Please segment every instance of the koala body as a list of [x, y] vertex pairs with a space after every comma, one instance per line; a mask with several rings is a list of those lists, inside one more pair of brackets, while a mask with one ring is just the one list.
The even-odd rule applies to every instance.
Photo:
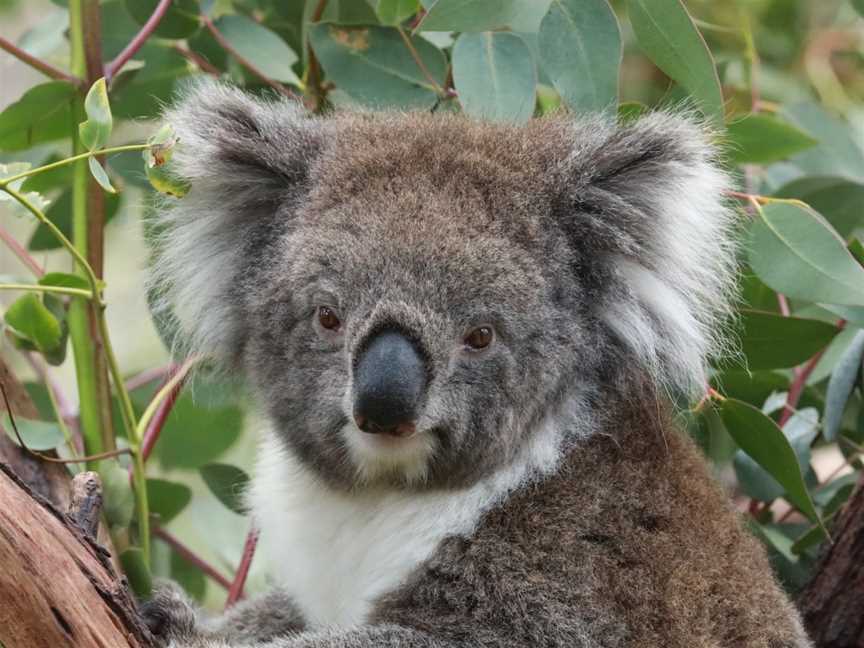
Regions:
[[158, 635], [178, 647], [324, 648], [498, 646], [804, 647], [809, 645], [796, 612], [775, 583], [762, 548], [745, 531], [695, 448], [670, 422], [663, 393], [704, 387], [706, 355], [721, 350], [717, 325], [727, 311], [733, 275], [732, 216], [722, 200], [726, 182], [705, 129], [684, 116], [658, 113], [631, 125], [562, 116], [518, 126], [480, 123], [455, 115], [354, 113], [312, 119], [294, 104], [257, 100], [226, 86], [208, 83], [193, 87], [165, 117], [178, 132], [177, 172], [192, 184], [188, 196], [160, 210], [161, 250], [154, 264], [154, 284], [192, 352], [211, 353], [226, 369], [243, 372], [268, 423], [249, 501], [278, 588], [214, 621], [200, 621], [170, 589], [159, 593], [147, 609]]

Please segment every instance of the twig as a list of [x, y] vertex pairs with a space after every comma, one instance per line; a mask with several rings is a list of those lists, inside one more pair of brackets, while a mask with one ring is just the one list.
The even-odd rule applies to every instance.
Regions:
[[167, 544], [183, 558], [196, 567], [203, 573], [225, 589], [230, 590], [232, 583], [212, 566], [183, 544], [178, 539], [163, 528], [158, 527], [153, 531], [153, 535]]
[[224, 50], [233, 56], [241, 65], [249, 70], [252, 74], [284, 96], [296, 99], [298, 95], [282, 84], [269, 77], [247, 59], [240, 55], [237, 51], [221, 33], [209, 17], [202, 15], [201, 20], [214, 38]]
[[134, 376], [126, 381], [126, 389], [130, 392], [140, 388], [147, 384], [156, 380], [161, 379], [175, 371], [178, 365], [174, 363], [170, 363], [166, 365], [145, 370]]
[[191, 364], [187, 363], [173, 370], [166, 377], [163, 388], [170, 385], [170, 389], [158, 406], [143, 434], [141, 445], [142, 460], [147, 461], [160, 435], [166, 421], [176, 402], [189, 375]]
[[[789, 390], [784, 408], [778, 421], [778, 426], [782, 428], [786, 423], [791, 418], [805, 388], [807, 380], [826, 351], [827, 346], [813, 355], [795, 376]], [[837, 325], [838, 329], [843, 329], [846, 323], [845, 320], [838, 320]]]
[[26, 249], [18, 243], [16, 239], [4, 228], [0, 227], [0, 238], [19, 260], [37, 277], [41, 277], [45, 271]]
[[242, 556], [233, 580], [229, 589], [225, 607], [226, 610], [232, 606], [243, 597], [243, 592], [250, 568], [255, 552], [259, 535], [258, 530], [253, 527], [248, 533], [244, 545]]
[[84, 80], [67, 73], [40, 59], [31, 55], [4, 38], [0, 37], [0, 48], [17, 58], [26, 64], [41, 72], [51, 78], [69, 83], [76, 87], [84, 87]]
[[146, 42], [158, 26], [171, 4], [173, 0], [161, 0], [149, 18], [129, 43], [112, 61], [105, 65], [104, 74], [106, 81], [110, 83], [111, 80], [122, 67], [128, 61], [137, 53]]
[[443, 97], [447, 94], [428, 69], [413, 44], [410, 38], [401, 27], [397, 27], [398, 32], [410, 54], [423, 75], [430, 83], [433, 89], [439, 96]]
[[191, 62], [203, 71], [213, 76], [219, 77], [222, 73], [219, 69], [208, 61], [203, 57], [192, 51], [179, 45], [174, 45], [173, 48], [176, 52]]

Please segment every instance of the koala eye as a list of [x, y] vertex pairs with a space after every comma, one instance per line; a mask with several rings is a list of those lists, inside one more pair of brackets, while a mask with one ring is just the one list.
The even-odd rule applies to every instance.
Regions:
[[464, 343], [469, 349], [478, 351], [487, 348], [491, 343], [494, 336], [493, 329], [489, 326], [480, 326], [470, 331], [464, 338]]
[[338, 330], [341, 325], [340, 319], [332, 308], [325, 306], [318, 306], [317, 315], [319, 323], [324, 329], [334, 331]]

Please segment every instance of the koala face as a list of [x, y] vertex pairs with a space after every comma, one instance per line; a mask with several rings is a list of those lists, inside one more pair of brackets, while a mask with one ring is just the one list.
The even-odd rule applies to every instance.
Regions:
[[563, 118], [536, 121], [524, 127], [483, 124], [452, 115], [344, 114], [325, 119], [305, 118], [295, 106], [257, 101], [221, 85], [200, 85], [166, 116], [185, 143], [175, 156], [180, 174], [193, 183], [188, 197], [160, 211], [165, 233], [154, 279], [194, 350], [215, 354], [229, 367], [242, 367], [286, 445], [333, 487], [437, 488], [469, 485], [507, 464], [550, 423], [570, 439], [590, 434], [601, 392], [634, 372], [681, 389], [701, 380], [704, 358], [711, 345], [706, 333], [724, 308], [731, 262], [722, 247], [729, 220], [719, 195], [726, 181], [711, 161], [711, 149], [702, 130], [683, 118], [663, 116], [628, 130], [600, 120], [579, 123]]

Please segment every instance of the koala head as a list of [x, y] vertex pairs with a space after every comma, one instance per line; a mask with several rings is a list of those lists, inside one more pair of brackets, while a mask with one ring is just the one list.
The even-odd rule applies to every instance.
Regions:
[[568, 116], [535, 120], [524, 126], [483, 123], [452, 114], [350, 113], [312, 118], [291, 102], [257, 100], [235, 89], [210, 82], [192, 87], [165, 116], [177, 131], [176, 172], [192, 183], [186, 198], [168, 201], [158, 212], [162, 235], [152, 277], [165, 309], [174, 314], [187, 350], [214, 356], [229, 370], [243, 370], [262, 408], [291, 451], [332, 486], [347, 489], [370, 485], [415, 489], [469, 484], [507, 464], [554, 423], [558, 438], [591, 434], [593, 411], [602, 410], [603, 392], [632, 378], [649, 379], [665, 389], [688, 390], [704, 385], [706, 355], [716, 350], [714, 328], [727, 306], [732, 273], [731, 220], [722, 195], [727, 180], [715, 164], [710, 135], [694, 121], [680, 115], [654, 114], [626, 127], [600, 118], [581, 120]]

